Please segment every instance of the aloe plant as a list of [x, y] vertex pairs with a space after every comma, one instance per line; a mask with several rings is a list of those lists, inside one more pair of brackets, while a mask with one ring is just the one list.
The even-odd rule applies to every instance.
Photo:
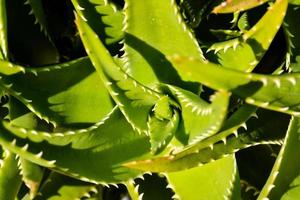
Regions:
[[0, 174], [0, 199], [10, 200], [45, 199], [77, 199], [102, 200], [109, 199], [192, 199], [230, 199], [235, 200], [266, 199], [299, 199], [300, 160], [298, 154], [300, 146], [299, 134], [300, 120], [299, 76], [300, 34], [297, 20], [300, 16], [299, 1], [295, 0], [246, 0], [207, 1], [197, 0], [158, 0], [144, 1], [130, 0], [120, 1], [114, 0], [28, 1], [0, 0], [0, 111], [1, 115], [0, 130], [1, 159]]

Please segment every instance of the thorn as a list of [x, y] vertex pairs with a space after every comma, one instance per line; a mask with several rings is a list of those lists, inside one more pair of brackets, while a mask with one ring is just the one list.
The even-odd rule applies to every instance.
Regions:
[[222, 142], [223, 142], [225, 146], [227, 142], [226, 139], [227, 138], [222, 138]]
[[11, 145], [15, 146], [16, 144], [16, 139], [13, 139], [11, 143]]
[[246, 123], [242, 123], [244, 124], [241, 124], [241, 128], [242, 127], [246, 130], [247, 130], [247, 126]]
[[54, 165], [56, 162], [56, 160], [51, 160], [53, 161], [48, 161], [49, 166], [50, 165]]
[[77, 7], [77, 9], [82, 11], [86, 9], [82, 7], [78, 4]]
[[282, 107], [280, 108], [279, 109], [279, 110], [284, 112], [285, 111], [289, 110], [289, 107]]
[[233, 43], [233, 50], [237, 50], [236, 49], [239, 43], [238, 41], [237, 41]]
[[43, 153], [41, 150], [39, 153], [35, 155], [35, 157], [40, 158], [42, 157]]
[[30, 145], [26, 144], [21, 148], [23, 151], [27, 151], [27, 150], [29, 146]]
[[237, 137], [238, 137], [238, 131], [236, 130], [234, 131], [233, 132], [234, 136]]
[[265, 78], [261, 78], [260, 80], [263, 84], [265, 87], [268, 83], [268, 80]]
[[294, 77], [291, 77], [287, 78], [288, 81], [292, 83], [292, 85], [294, 85], [295, 87], [296, 83], [296, 79]]
[[255, 112], [251, 114], [251, 117], [257, 118], [258, 120], [258, 116], [256, 112]]

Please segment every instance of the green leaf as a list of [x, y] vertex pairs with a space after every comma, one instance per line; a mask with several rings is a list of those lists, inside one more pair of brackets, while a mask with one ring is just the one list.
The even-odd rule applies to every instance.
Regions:
[[22, 175], [22, 179], [27, 187], [30, 189], [30, 198], [34, 198], [36, 195], [39, 189], [39, 187], [43, 177], [43, 169], [39, 166], [29, 161], [22, 158], [20, 158], [20, 174]]
[[30, 161], [52, 169], [84, 181], [103, 184], [120, 182], [139, 175], [141, 171], [135, 170], [131, 170], [120, 165], [129, 160], [134, 160], [138, 158], [145, 158], [149, 156], [150, 149], [149, 138], [144, 135], [140, 135], [132, 130], [131, 126], [127, 122], [119, 110], [114, 109], [112, 113], [101, 121], [87, 129], [71, 130], [64, 132], [48, 133], [50, 132], [39, 132], [35, 130], [28, 130], [20, 127], [5, 123], [5, 128], [1, 124], [0, 144]]
[[86, 21], [89, 25], [101, 39], [103, 41], [107, 44], [111, 44], [121, 40], [124, 36], [124, 32], [122, 31], [124, 16], [121, 10], [116, 7], [113, 2], [105, 0], [87, 0], [89, 1], [81, 0], [71, 0], [76, 10], [80, 17]]
[[43, 2], [40, 0], [26, 0], [26, 2], [24, 4], [30, 5], [31, 9], [29, 13], [30, 14], [31, 14], [35, 17], [35, 21], [34, 23], [39, 25], [40, 26], [40, 30], [44, 32], [46, 36], [50, 37], [49, 36], [50, 33], [48, 24], [47, 19], [43, 5]]
[[242, 31], [246, 31], [250, 29], [249, 24], [248, 15], [247, 13], [243, 13], [240, 17], [237, 24], [238, 28]]
[[6, 0], [1, 0], [0, 3], [0, 59], [6, 59], [8, 56], [8, 52], [7, 35], [7, 24], [6, 7]]
[[[284, 193], [289, 189], [289, 186], [292, 182], [300, 173], [300, 162], [298, 153], [300, 150], [299, 130], [300, 126], [300, 119], [296, 117], [293, 117], [290, 123], [285, 140], [278, 156], [274, 165], [271, 173], [268, 179], [259, 196], [259, 199], [265, 199], [263, 198], [272, 199], [277, 199], [281, 198]], [[290, 186], [293, 187], [293, 184]]]
[[231, 0], [228, 0], [224, 1], [213, 9], [213, 13], [230, 13], [243, 11], [259, 6], [268, 1], [268, 0]]
[[33, 129], [38, 127], [38, 120], [37, 116], [33, 113], [23, 104], [12, 96], [9, 97], [9, 102], [7, 103], [8, 113], [7, 117], [10, 121], [12, 124], [26, 128]]
[[5, 153], [4, 151], [5, 156], [1, 165], [0, 172], [0, 197], [1, 199], [10, 200], [15, 200], [22, 182], [21, 181], [20, 170], [19, 172], [18, 165], [18, 160], [16, 157], [16, 155], [6, 150]]
[[295, 5], [300, 5], [300, 1], [298, 0], [289, 0], [289, 3]]
[[186, 89], [191, 89], [195, 91], [199, 89], [197, 85], [190, 86], [192, 85], [183, 82], [171, 65], [166, 59], [164, 55], [169, 55], [178, 52], [185, 55], [192, 55], [202, 60], [202, 53], [197, 41], [189, 29], [184, 22], [177, 7], [175, 0], [169, 0], [163, 1], [159, 0], [143, 1], [125, 0], [125, 23], [124, 27], [125, 31], [125, 42], [124, 47], [125, 53], [123, 57], [125, 64], [124, 69], [138, 81], [148, 86], [152, 86], [156, 83], [161, 82], [170, 84], [180, 86]]
[[241, 36], [241, 32], [236, 30], [232, 30], [220, 29], [210, 29], [210, 32], [216, 37], [217, 37], [218, 40], [222, 41], [231, 39]]
[[249, 120], [250, 117], [254, 117], [256, 118], [258, 117], [256, 113], [257, 107], [251, 105], [245, 104], [240, 107], [227, 119], [222, 127], [221, 131], [225, 131], [238, 126], [245, 126], [245, 122]]
[[284, 200], [289, 200], [298, 199], [300, 196], [300, 192], [299, 188], [300, 184], [300, 176], [297, 176], [292, 182], [289, 186], [289, 188], [283, 195], [281, 199]]
[[226, 92], [216, 92], [211, 98], [211, 103], [207, 102], [191, 92], [172, 86], [167, 87], [171, 90], [181, 107], [181, 111], [183, 127], [185, 134], [187, 134], [189, 138], [188, 144], [193, 144], [198, 142], [218, 132], [222, 125], [226, 117], [229, 98], [230, 94]]
[[300, 57], [300, 37], [299, 39], [300, 31], [297, 20], [300, 16], [300, 13], [296, 6], [289, 5], [287, 13], [285, 18], [285, 22], [284, 31], [287, 44], [287, 46], [289, 49], [290, 58], [290, 62], [294, 63], [298, 63], [297, 58], [299, 55]]
[[21, 72], [25, 73], [25, 71], [24, 67], [23, 67], [19, 65], [15, 65], [9, 62], [2, 60], [0, 60], [0, 64], [1, 66], [0, 71], [1, 75], [0, 76], [3, 75], [13, 75], [18, 73]]
[[[239, 125], [225, 130], [194, 145], [192, 145], [178, 152], [172, 152], [168, 155], [125, 163], [124, 166], [145, 171], [160, 172], [170, 172], [183, 170], [209, 163], [221, 158], [226, 157], [242, 149], [261, 144], [282, 144], [282, 134], [285, 130], [286, 126], [285, 121], [287, 121], [287, 117], [281, 113], [278, 113], [271, 111], [262, 110], [261, 117], [262, 121], [256, 120], [252, 128], [247, 131], [239, 133], [236, 133], [237, 129], [244, 125]], [[245, 115], [244, 118], [248, 118], [252, 115]], [[248, 112], [246, 109], [244, 112]], [[238, 115], [242, 115], [239, 112]]]
[[132, 180], [128, 181], [125, 184], [128, 191], [130, 195], [130, 198], [133, 200], [141, 200], [143, 195], [144, 194], [139, 194], [138, 187], [137, 185], [136, 187], [134, 181], [130, 181]]
[[285, 0], [277, 0], [274, 4], [270, 6], [268, 10], [260, 20], [249, 30], [243, 30], [248, 28], [247, 22], [245, 22], [245, 18], [246, 14], [243, 14], [240, 18], [238, 22], [238, 26], [245, 32], [241, 37], [226, 41], [213, 44], [208, 50], [218, 52], [217, 56], [220, 64], [225, 67], [229, 68], [248, 72], [252, 71], [259, 62], [263, 57], [269, 48], [271, 43], [282, 24], [286, 11], [288, 2]]
[[208, 9], [212, 2], [213, 1], [190, 0], [181, 0], [180, 3], [180, 7], [183, 11], [185, 18], [187, 18], [187, 21], [190, 27], [196, 28], [199, 25], [206, 15], [206, 13]]
[[147, 124], [148, 116], [152, 108], [160, 98], [162, 95], [143, 85], [139, 83], [125, 72], [121, 68], [114, 60], [109, 53], [93, 30], [89, 27], [87, 23], [83, 21], [79, 16], [76, 21], [78, 26], [81, 37], [86, 48], [86, 50], [92, 61], [94, 66], [105, 85], [108, 91], [128, 121], [136, 131], [141, 132], [147, 133]]
[[173, 116], [169, 119], [160, 119], [154, 116], [150, 116], [149, 123], [149, 131], [151, 147], [152, 152], [157, 153], [158, 153], [164, 149], [169, 143], [175, 134], [177, 130], [180, 118], [178, 110], [174, 110], [172, 114]]
[[33, 112], [42, 119], [49, 121], [56, 125], [62, 125], [80, 123], [94, 123], [98, 121], [112, 109], [113, 105], [103, 83], [101, 81], [94, 70], [88, 58], [81, 58], [76, 60], [61, 64], [38, 68], [39, 69], [29, 68], [22, 68], [19, 66], [15, 66], [10, 63], [2, 61], [6, 65], [12, 65], [12, 69], [16, 70], [20, 69], [25, 70], [25, 73], [15, 73], [9, 76], [2, 76], [0, 86], [9, 94], [15, 97], [25, 105]]
[[96, 193], [98, 192], [96, 186], [92, 184], [83, 182], [69, 177], [64, 176], [54, 172], [52, 172], [46, 180], [39, 193], [39, 195], [33, 200], [43, 200], [45, 199], [50, 200], [54, 200], [79, 199], [86, 198], [91, 196], [91, 193]]
[[191, 57], [189, 58], [178, 56], [170, 58], [176, 67], [178, 71], [185, 80], [199, 82], [207, 86], [217, 90], [224, 90], [229, 91], [245, 99], [247, 103], [264, 108], [299, 116], [300, 112], [300, 108], [299, 104], [300, 100], [298, 95], [300, 86], [298, 87], [300, 77], [298, 73], [279, 75], [263, 75], [252, 73], [245, 73], [221, 67], [217, 65], [210, 63], [205, 64], [200, 60], [195, 59]]
[[175, 193], [176, 194], [172, 197], [177, 199], [192, 200], [196, 198], [200, 200], [212, 199], [221, 200], [226, 199], [230, 199], [235, 200], [240, 199], [239, 182], [239, 177], [237, 167], [234, 156], [229, 156], [229, 157], [221, 159], [212, 163], [199, 167], [177, 172], [169, 173], [165, 174], [169, 183], [168, 187], [172, 188]]
[[153, 113], [154, 112], [156, 117], [159, 119], [163, 120], [164, 119], [171, 119], [173, 115], [172, 110], [170, 107], [171, 106], [169, 101], [170, 101], [169, 97], [165, 96], [163, 96], [163, 97], [159, 99], [153, 109]]

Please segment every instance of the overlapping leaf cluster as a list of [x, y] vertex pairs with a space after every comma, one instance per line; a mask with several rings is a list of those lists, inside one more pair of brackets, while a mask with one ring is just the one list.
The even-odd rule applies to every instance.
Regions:
[[300, 34], [297, 20], [300, 16], [299, 1], [278, 0], [272, 1], [242, 0], [214, 1], [192, 0], [153, 0], [149, 1], [127, 0], [123, 1], [91, 0], [53, 1], [30, 0], [24, 1], [0, 0], [0, 87], [1, 107], [0, 140], [2, 160], [0, 170], [0, 199], [119, 199], [129, 197], [133, 199], [295, 199], [299, 198], [300, 153], [300, 76], [299, 72]]

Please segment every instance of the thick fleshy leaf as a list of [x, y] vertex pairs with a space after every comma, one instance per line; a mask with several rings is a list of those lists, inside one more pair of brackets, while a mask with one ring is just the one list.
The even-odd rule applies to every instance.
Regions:
[[0, 3], [0, 59], [4, 59], [8, 57], [8, 52], [7, 35], [7, 24], [6, 7], [6, 0], [1, 0]]
[[[262, 110], [259, 118], [263, 119], [262, 121], [256, 120], [251, 127], [255, 127], [240, 133], [236, 133], [237, 129], [244, 125], [237, 125], [237, 127], [233, 127], [225, 130], [201, 142], [186, 148], [178, 152], [172, 152], [168, 155], [151, 159], [141, 160], [125, 163], [124, 166], [145, 171], [162, 172], [170, 172], [183, 170], [209, 163], [221, 158], [226, 157], [242, 149], [261, 144], [281, 144], [283, 136], [281, 134], [285, 132], [286, 126], [285, 121], [287, 121], [287, 116], [281, 113], [277, 113], [272, 111]], [[246, 116], [247, 119], [250, 115]]]
[[139, 194], [138, 189], [137, 185], [136, 187], [134, 181], [127, 181], [125, 184], [131, 199], [132, 200], [141, 200], [143, 195], [141, 194]]
[[300, 134], [299, 130], [300, 126], [300, 119], [296, 117], [293, 117], [290, 123], [285, 140], [278, 156], [274, 165], [271, 173], [268, 179], [259, 196], [259, 199], [280, 199], [284, 193], [290, 189], [290, 187], [295, 187], [292, 182], [299, 176], [300, 172], [300, 162], [299, 158], [300, 146], [299, 134]]
[[140, 135], [133, 131], [131, 127], [124, 118], [119, 110], [115, 109], [111, 114], [98, 123], [88, 129], [70, 130], [66, 132], [51, 133], [25, 129], [24, 128], [5, 123], [5, 129], [2, 124], [1, 131], [0, 144], [28, 160], [43, 166], [52, 168], [55, 170], [84, 181], [98, 183], [113, 183], [125, 181], [140, 174], [138, 170], [130, 170], [120, 165], [126, 161], [144, 157], [148, 155], [150, 150], [149, 138], [144, 135]]
[[187, 134], [189, 138], [189, 144], [196, 143], [218, 132], [220, 129], [226, 117], [229, 98], [229, 93], [225, 92], [218, 92], [211, 96], [211, 103], [207, 102], [191, 92], [172, 86], [168, 86], [168, 87], [174, 95], [181, 107], [181, 111], [183, 127], [185, 134]]
[[289, 0], [289, 3], [295, 5], [300, 5], [300, 1], [298, 0]]
[[180, 118], [179, 112], [176, 110], [174, 110], [170, 119], [160, 119], [154, 116], [150, 116], [149, 123], [149, 131], [151, 147], [152, 152], [157, 153], [158, 153], [166, 147], [169, 143], [175, 134], [177, 130]]
[[2, 61], [5, 65], [12, 65], [12, 70], [22, 70], [26, 73], [15, 73], [9, 76], [2, 76], [1, 85], [6, 92], [16, 98], [24, 104], [33, 112], [42, 119], [52, 122], [54, 124], [62, 125], [80, 123], [94, 123], [98, 121], [113, 108], [113, 104], [101, 80], [97, 75], [92, 66], [88, 58], [83, 58], [57, 65], [49, 66], [36, 69], [32, 68], [22, 68], [19, 66], [15, 66], [10, 63]]
[[183, 11], [185, 17], [189, 26], [193, 27], [197, 27], [204, 18], [209, 7], [212, 3], [214, 1], [208, 0], [209, 1], [197, 0], [181, 0], [180, 3], [180, 7]]
[[34, 200], [42, 200], [46, 199], [49, 200], [53, 200], [80, 199], [90, 197], [92, 193], [97, 193], [97, 189], [95, 185], [88, 183], [87, 183], [61, 175], [54, 172], [52, 172], [46, 180], [40, 191], [38, 195]]
[[212, 88], [218, 90], [227, 90], [245, 99], [247, 103], [268, 109], [269, 109], [294, 115], [300, 115], [300, 107], [299, 105], [300, 101], [298, 93], [300, 87], [298, 87], [300, 76], [298, 73], [279, 75], [263, 75], [252, 73], [245, 73], [221, 67], [217, 65], [210, 63], [203, 64], [201, 60], [179, 56], [173, 56], [171, 59], [178, 71], [185, 80], [199, 82]]
[[43, 177], [43, 169], [39, 166], [31, 162], [24, 159], [20, 158], [20, 174], [22, 175], [22, 179], [27, 187], [30, 189], [30, 197], [33, 198], [35, 197], [39, 189], [39, 187]]
[[300, 17], [300, 13], [296, 6], [294, 6], [290, 5], [285, 19], [285, 25], [284, 27], [287, 44], [291, 55], [291, 59], [290, 62], [295, 63], [299, 63], [298, 60], [299, 60], [300, 52], [300, 37], [299, 39], [300, 34], [300, 30], [299, 28], [297, 19]]
[[159, 0], [143, 1], [126, 0], [125, 3], [125, 43], [124, 47], [125, 53], [123, 57], [125, 64], [125, 70], [137, 80], [146, 85], [150, 86], [158, 82], [166, 83], [184, 87], [185, 89], [189, 88], [195, 90], [199, 89], [199, 88], [183, 82], [174, 69], [168, 60], [166, 60], [165, 55], [169, 55], [178, 52], [185, 55], [192, 55], [202, 60], [202, 53], [197, 41], [189, 29], [184, 22], [177, 7], [175, 0], [167, 0], [163, 1]]
[[113, 2], [105, 0], [87, 0], [89, 1], [81, 0], [71, 0], [76, 10], [80, 17], [86, 20], [89, 25], [101, 39], [103, 41], [107, 44], [110, 44], [118, 41], [122, 39], [124, 34], [122, 30], [124, 17], [122, 11], [117, 9]]
[[17, 65], [15, 65], [9, 62], [2, 60], [0, 60], [0, 75], [1, 73], [0, 77], [2, 75], [13, 75], [18, 73], [21, 72], [25, 73], [25, 71], [24, 67]]
[[[287, 9], [288, 1], [286, 0], [277, 0], [274, 4], [270, 6], [268, 10], [260, 20], [249, 30], [245, 30], [242, 36], [234, 39], [214, 44], [210, 47], [208, 51], [213, 51], [218, 52], [217, 56], [219, 61], [222, 66], [229, 68], [248, 72], [253, 70], [256, 65], [258, 64], [265, 54], [279, 29], [282, 23]], [[245, 14], [240, 17], [239, 23], [240, 25], [243, 18]], [[248, 2], [247, 0], [242, 2]]]
[[257, 107], [251, 105], [245, 104], [240, 107], [227, 119], [222, 127], [221, 131], [225, 131], [238, 126], [244, 127], [245, 130], [245, 122], [249, 120], [250, 117], [254, 117], [256, 118], [258, 117], [256, 113]]
[[169, 183], [168, 187], [170, 187], [176, 194], [172, 197], [176, 199], [190, 200], [194, 200], [196, 195], [198, 200], [213, 199], [227, 199], [236, 200], [240, 199], [239, 180], [237, 165], [234, 156], [229, 156], [229, 157], [221, 159], [212, 163], [203, 166], [197, 167], [190, 169], [177, 172], [167, 173], [166, 176]]
[[81, 37], [86, 48], [86, 50], [91, 59], [93, 64], [102, 80], [105, 84], [108, 91], [126, 118], [133, 128], [139, 132], [147, 133], [147, 123], [148, 117], [152, 108], [156, 103], [156, 102], [162, 95], [150, 89], [139, 83], [125, 72], [121, 68], [114, 60], [109, 53], [93, 30], [89, 26], [86, 22], [85, 22], [78, 16], [76, 21], [80, 32]]
[[[45, 128], [39, 122], [39, 121], [36, 115], [28, 110], [25, 105], [24, 105], [13, 97], [11, 96], [9, 100], [8, 105], [7, 107], [9, 111], [8, 113], [8, 117], [10, 121], [13, 125], [20, 126], [27, 128], [32, 129], [39, 127], [41, 129]], [[22, 175], [22, 180], [29, 189], [30, 190], [29, 195], [28, 195], [30, 199], [33, 199], [36, 195], [39, 189], [40, 183], [41, 183], [44, 171], [41, 167], [31, 162], [20, 157], [19, 158], [18, 165], [20, 172], [21, 177]]]
[[259, 6], [268, 1], [269, 0], [226, 0], [221, 3], [221, 4], [217, 6], [213, 9], [213, 13], [230, 13], [243, 11]]
[[300, 197], [300, 176], [297, 176], [292, 182], [289, 186], [289, 188], [284, 194], [281, 198], [283, 200], [288, 200], [299, 199]]
[[26, 0], [25, 4], [29, 5], [31, 8], [29, 14], [31, 14], [35, 17], [35, 21], [34, 23], [39, 25], [40, 26], [40, 30], [44, 32], [46, 36], [50, 37], [49, 36], [49, 28], [47, 20], [47, 15], [46, 17], [45, 11], [43, 6], [43, 2], [39, 0]]
[[16, 197], [22, 182], [21, 181], [20, 170], [19, 172], [18, 165], [18, 161], [15, 154], [12, 153], [6, 150], [4, 154], [5, 154], [5, 158], [3, 159], [3, 163], [1, 164], [0, 173], [0, 197], [1, 199], [10, 200], [15, 200]]

